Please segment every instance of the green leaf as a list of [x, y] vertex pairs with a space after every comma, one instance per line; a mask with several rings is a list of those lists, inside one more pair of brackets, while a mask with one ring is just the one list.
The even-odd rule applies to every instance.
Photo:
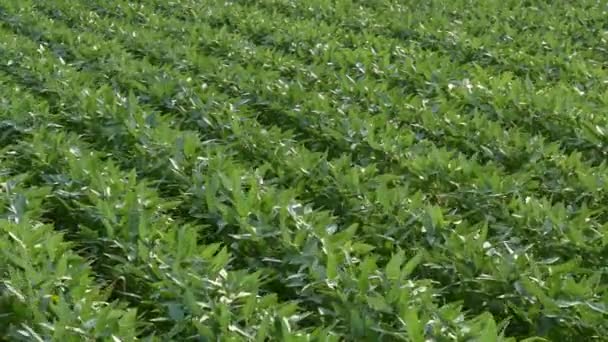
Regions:
[[390, 260], [387, 264], [385, 268], [386, 277], [390, 280], [396, 280], [401, 278], [401, 267], [404, 261], [404, 251], [400, 249], [397, 253], [392, 256]]
[[491, 315], [488, 315], [484, 320], [484, 324], [483, 329], [481, 333], [480, 340], [481, 341], [495, 342], [498, 341], [498, 333], [496, 324], [494, 320]]
[[422, 322], [421, 322], [416, 309], [410, 307], [400, 314], [406, 324], [406, 328], [409, 338], [414, 342], [425, 342], [424, 327]]
[[403, 268], [401, 275], [406, 278], [410, 276], [414, 270], [423, 260], [425, 254], [424, 251], [419, 251], [416, 255], [407, 262]]
[[327, 273], [327, 277], [329, 280], [333, 280], [337, 277], [338, 271], [338, 263], [337, 254], [330, 251], [329, 251], [327, 255], [327, 263], [326, 267]]

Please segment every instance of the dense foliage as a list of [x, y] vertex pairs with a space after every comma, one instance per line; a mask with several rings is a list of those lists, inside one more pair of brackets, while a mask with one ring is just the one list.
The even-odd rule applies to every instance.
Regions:
[[0, 0], [0, 340], [5, 341], [435, 341], [602, 341], [608, 336], [608, 6], [601, 0], [562, 1], [250, 0], [246, 1], [194, 0]]

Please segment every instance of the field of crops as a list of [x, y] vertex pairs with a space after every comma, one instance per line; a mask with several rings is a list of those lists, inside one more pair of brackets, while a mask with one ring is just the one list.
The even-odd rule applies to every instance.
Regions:
[[253, 0], [243, 1], [195, 0], [0, 0], [0, 341], [516, 341], [608, 341], [608, 5], [605, 1], [437, 0]]

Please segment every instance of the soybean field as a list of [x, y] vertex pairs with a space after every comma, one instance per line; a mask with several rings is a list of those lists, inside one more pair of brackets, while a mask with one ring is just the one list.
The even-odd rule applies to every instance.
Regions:
[[424, 342], [463, 341], [608, 341], [608, 3], [602, 0], [558, 1], [524, 0], [231, 0], [0, 0], [0, 341], [401, 341]]

